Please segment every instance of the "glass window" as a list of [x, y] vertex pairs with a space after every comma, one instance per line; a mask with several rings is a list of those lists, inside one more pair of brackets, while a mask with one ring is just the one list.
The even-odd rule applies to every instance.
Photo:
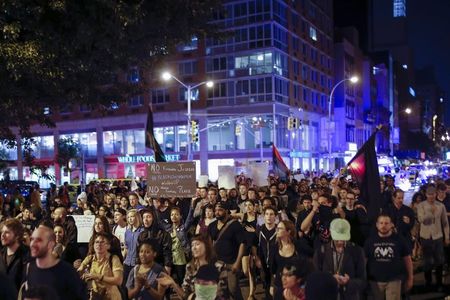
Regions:
[[144, 101], [143, 96], [139, 95], [139, 96], [132, 97], [132, 98], [128, 100], [128, 106], [133, 107], [139, 107], [143, 105], [144, 103]]
[[159, 104], [166, 103], [170, 102], [170, 96], [168, 90], [169, 89], [154, 89], [151, 91], [151, 95], [152, 103], [155, 104]]
[[309, 34], [311, 39], [315, 41], [317, 41], [317, 32], [315, 28], [311, 26], [310, 25], [310, 30]]
[[12, 147], [8, 147], [6, 143], [1, 143], [0, 141], [0, 160], [17, 160], [17, 148], [16, 146]]
[[164, 130], [164, 143], [163, 143], [165, 151], [172, 152], [176, 151], [175, 150], [175, 136], [174, 127], [165, 127]]
[[54, 140], [54, 136], [50, 135], [51, 136], [43, 136], [33, 137], [33, 139], [35, 143], [32, 147], [33, 151], [33, 155], [37, 158], [49, 158], [54, 156], [54, 146], [55, 148]]
[[182, 152], [187, 150], [186, 145], [187, 147], [187, 132], [186, 125], [182, 125], [184, 126], [178, 126], [177, 130], [178, 134], [178, 151]]
[[117, 155], [140, 154], [145, 154], [145, 133], [144, 129], [131, 129], [127, 130], [105, 131], [103, 133], [103, 137], [104, 155]]
[[95, 132], [91, 132], [89, 133], [82, 133], [66, 134], [62, 134], [60, 135], [60, 139], [65, 139], [70, 138], [74, 141], [80, 144], [81, 147], [83, 152], [86, 157], [92, 157], [97, 155], [97, 133]]

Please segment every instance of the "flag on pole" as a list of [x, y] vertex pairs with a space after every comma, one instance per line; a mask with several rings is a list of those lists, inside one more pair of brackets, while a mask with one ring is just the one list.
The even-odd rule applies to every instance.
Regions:
[[273, 162], [273, 171], [276, 176], [283, 180], [287, 180], [290, 172], [289, 169], [284, 162], [278, 150], [275, 145], [272, 146], [273, 152], [273, 159], [272, 164]]
[[377, 129], [349, 162], [347, 165], [347, 170], [351, 173], [353, 178], [357, 183], [360, 189], [360, 199], [362, 203], [364, 203], [367, 209], [368, 215], [370, 221], [375, 221], [381, 211], [382, 201], [382, 197], [380, 187], [380, 179], [377, 158], [375, 148], [375, 142], [376, 134], [380, 128]]
[[146, 128], [145, 143], [145, 144], [147, 148], [151, 148], [154, 152], [154, 157], [156, 162], [166, 162], [165, 156], [161, 148], [154, 135], [153, 113], [151, 106], [149, 104], [148, 111]]

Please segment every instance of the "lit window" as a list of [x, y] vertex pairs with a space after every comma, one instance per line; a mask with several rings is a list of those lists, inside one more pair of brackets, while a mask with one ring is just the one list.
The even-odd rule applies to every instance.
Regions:
[[406, 0], [393, 0], [393, 17], [406, 17]]
[[317, 41], [317, 33], [315, 28], [311, 26], [310, 29], [310, 38], [315, 41]]

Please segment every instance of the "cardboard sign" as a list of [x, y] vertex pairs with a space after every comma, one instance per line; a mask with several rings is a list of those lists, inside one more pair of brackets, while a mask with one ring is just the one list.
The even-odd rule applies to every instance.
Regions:
[[196, 170], [194, 162], [158, 162], [156, 163], [150, 163], [147, 168], [147, 193], [149, 197], [157, 198], [161, 197], [166, 198], [178, 197], [183, 198], [190, 198], [195, 196], [196, 192]]
[[92, 235], [93, 227], [95, 219], [95, 215], [72, 215], [73, 219], [74, 218], [78, 233], [77, 240], [78, 243], [88, 243]]
[[236, 187], [235, 178], [235, 167], [233, 166], [218, 166], [218, 175], [219, 173], [218, 182], [218, 187], [221, 188], [229, 189], [234, 188]]

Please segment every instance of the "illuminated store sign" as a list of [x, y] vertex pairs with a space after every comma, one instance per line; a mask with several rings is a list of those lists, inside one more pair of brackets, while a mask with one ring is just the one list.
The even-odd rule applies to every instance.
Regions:
[[[146, 163], [155, 162], [155, 159], [153, 155], [136, 155], [132, 156], [120, 156], [117, 158], [120, 163]], [[167, 162], [174, 161], [179, 161], [180, 159], [180, 155], [178, 154], [174, 154], [172, 155], [165, 155], [166, 160]]]

